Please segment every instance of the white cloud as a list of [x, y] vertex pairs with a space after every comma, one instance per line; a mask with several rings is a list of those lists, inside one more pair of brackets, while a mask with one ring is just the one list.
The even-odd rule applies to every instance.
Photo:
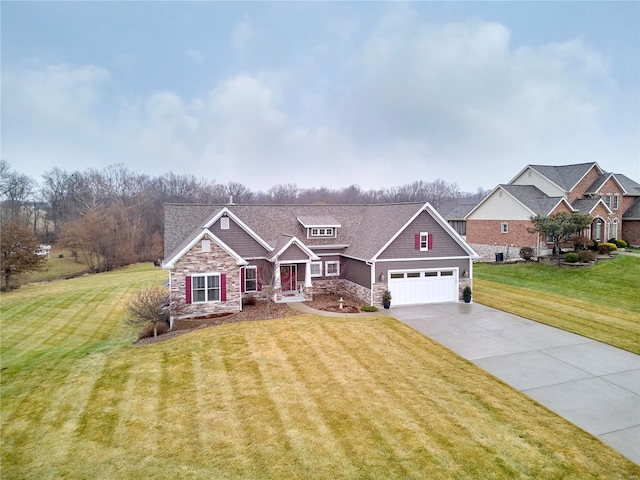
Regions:
[[[445, 179], [471, 191], [507, 180], [527, 163], [565, 163], [597, 160], [605, 168], [624, 170], [606, 165], [602, 156], [614, 150], [627, 157], [638, 148], [631, 128], [613, 142], [602, 132], [607, 121], [632, 116], [611, 76], [607, 60], [579, 39], [513, 48], [509, 29], [502, 24], [474, 21], [438, 25], [422, 22], [412, 9], [405, 6], [392, 9], [362, 43], [356, 45], [354, 33], [359, 26], [345, 21], [335, 43], [329, 38], [310, 46], [304, 61], [258, 72], [237, 72], [215, 82], [208, 91], [191, 95], [168, 89], [140, 94], [137, 98], [125, 97], [117, 88], [117, 74], [95, 65], [3, 66], [3, 148], [19, 158], [42, 158], [30, 174], [36, 176], [54, 166], [71, 169], [123, 161], [133, 170], [157, 175], [169, 170], [209, 177], [220, 182], [239, 181], [256, 190], [284, 183], [338, 187], [356, 183], [367, 188], [399, 185], [421, 179]], [[237, 23], [231, 36], [234, 48], [247, 48], [258, 33], [245, 19]], [[184, 54], [196, 63], [204, 61], [204, 54], [192, 49]], [[338, 72], [325, 69], [335, 52]], [[339, 50], [346, 38], [350, 49]], [[305, 56], [298, 46], [295, 57]]]

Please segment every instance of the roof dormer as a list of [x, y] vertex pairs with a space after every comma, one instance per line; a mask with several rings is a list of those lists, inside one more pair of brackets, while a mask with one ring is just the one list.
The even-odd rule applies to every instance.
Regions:
[[296, 218], [300, 224], [306, 229], [307, 238], [337, 238], [337, 230], [341, 227], [340, 223], [330, 216], [300, 216]]

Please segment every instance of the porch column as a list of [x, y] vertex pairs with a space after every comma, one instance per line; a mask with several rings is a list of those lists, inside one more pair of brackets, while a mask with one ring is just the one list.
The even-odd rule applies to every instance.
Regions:
[[310, 287], [312, 286], [311, 279], [311, 270], [310, 265], [312, 264], [308, 261], [305, 265], [305, 287]]
[[280, 264], [279, 262], [275, 262], [275, 267], [274, 265], [275, 273], [275, 278], [274, 287], [277, 288], [281, 288], [281, 281], [280, 268]]

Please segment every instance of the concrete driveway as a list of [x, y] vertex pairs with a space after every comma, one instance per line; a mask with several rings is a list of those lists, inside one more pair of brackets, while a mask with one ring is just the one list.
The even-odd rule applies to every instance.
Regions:
[[478, 304], [452, 303], [391, 308], [387, 313], [443, 345], [595, 436], [636, 463], [640, 465], [640, 356], [593, 340]]

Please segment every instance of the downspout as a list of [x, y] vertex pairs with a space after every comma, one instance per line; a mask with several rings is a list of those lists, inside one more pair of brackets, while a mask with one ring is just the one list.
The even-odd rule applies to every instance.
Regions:
[[365, 261], [365, 262], [369, 267], [370, 265], [370, 305], [373, 306], [374, 304], [373, 300], [374, 296], [375, 271], [375, 262], [371, 262]]

